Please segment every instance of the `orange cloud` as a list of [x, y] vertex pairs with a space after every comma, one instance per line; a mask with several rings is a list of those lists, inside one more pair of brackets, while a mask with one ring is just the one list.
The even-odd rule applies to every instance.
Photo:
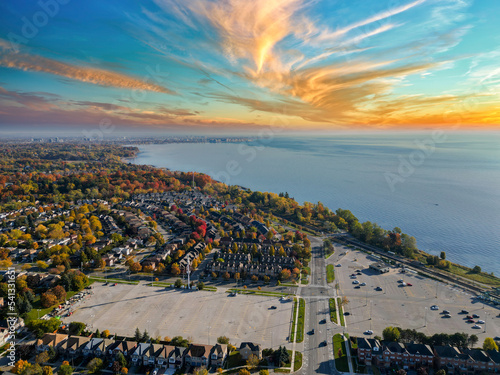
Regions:
[[56, 75], [79, 81], [110, 87], [144, 90], [169, 94], [173, 94], [173, 91], [162, 86], [122, 74], [101, 69], [72, 65], [39, 56], [15, 53], [6, 51], [0, 52], [0, 66], [28, 71], [42, 72]]

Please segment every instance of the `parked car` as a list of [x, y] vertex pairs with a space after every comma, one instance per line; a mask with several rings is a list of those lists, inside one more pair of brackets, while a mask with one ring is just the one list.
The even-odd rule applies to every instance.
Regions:
[[358, 280], [354, 280], [353, 279], [352, 284], [359, 284], [359, 281]]
[[357, 285], [353, 288], [358, 289], [362, 288], [359, 286], [361, 285]]
[[312, 335], [316, 334], [315, 333], [315, 329], [312, 329], [311, 332]]
[[470, 313], [466, 310], [462, 309], [460, 313], [463, 314], [467, 314]]
[[336, 264], [335, 268], [336, 267], [341, 267], [341, 264]]
[[474, 320], [472, 319], [467, 319], [466, 322], [469, 323], [474, 323]]
[[369, 335], [373, 334], [373, 331], [371, 330], [366, 330], [364, 333], [364, 334]]
[[447, 314], [445, 314], [444, 313], [443, 318], [451, 318], [451, 315]]
[[445, 314], [450, 314], [450, 311], [446, 310], [443, 310], [442, 313]]
[[480, 318], [480, 316], [476, 314], [473, 314], [472, 317], [475, 318]]
[[321, 319], [319, 323], [322, 324], [326, 324], [326, 319], [322, 319], [322, 321]]
[[485, 321], [483, 320], [478, 320], [477, 323], [480, 324], [485, 324]]
[[376, 287], [375, 290], [377, 291], [381, 291], [384, 290], [380, 287]]
[[277, 309], [277, 307], [273, 305], [274, 306], [272, 306], [269, 308], [273, 310]]
[[350, 314], [350, 312], [344, 312], [344, 316], [349, 316]]
[[432, 305], [431, 308], [431, 310], [439, 310], [439, 306], [435, 305]]
[[414, 286], [410, 283], [407, 283], [406, 285], [412, 287], [410, 286]]
[[471, 327], [474, 329], [481, 329], [482, 327], [480, 325], [476, 324], [475, 325]]
[[366, 286], [366, 284], [367, 283], [363, 282], [359, 285], [364, 286]]
[[326, 340], [325, 340], [321, 342], [319, 346], [321, 347], [326, 346], [327, 346], [327, 344]]
[[473, 316], [469, 315], [468, 316], [467, 314], [466, 319], [473, 319]]

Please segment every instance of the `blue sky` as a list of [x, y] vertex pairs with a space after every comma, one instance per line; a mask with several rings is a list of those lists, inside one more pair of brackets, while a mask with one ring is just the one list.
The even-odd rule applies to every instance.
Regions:
[[0, 124], [2, 130], [59, 128], [92, 129], [105, 121], [122, 129], [238, 131], [273, 125], [298, 130], [327, 129], [396, 129], [445, 127], [481, 129], [498, 128], [500, 114], [497, 106], [499, 95], [500, 26], [497, 19], [500, 12], [500, 1], [439, 0], [323, 1], [290, 0], [156, 1], [93, 1], [55, 0], [23, 2], [8, 0], [0, 3]]

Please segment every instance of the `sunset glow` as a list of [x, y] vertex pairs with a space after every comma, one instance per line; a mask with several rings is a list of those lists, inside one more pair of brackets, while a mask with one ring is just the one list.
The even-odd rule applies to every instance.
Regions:
[[179, 0], [63, 2], [54, 0], [45, 3], [9, 1], [0, 4], [0, 122], [3, 128], [21, 125], [27, 129], [41, 124], [79, 128], [93, 127], [104, 119], [117, 126], [159, 129], [195, 129], [207, 127], [235, 130], [270, 125], [278, 120], [289, 129], [422, 129], [435, 126], [469, 129], [496, 129], [500, 123], [500, 70], [497, 66], [500, 55], [499, 27], [496, 18], [500, 11], [500, 3], [493, 0], [352, 1], [344, 2], [293, 0], [257, 0], [183, 1]]

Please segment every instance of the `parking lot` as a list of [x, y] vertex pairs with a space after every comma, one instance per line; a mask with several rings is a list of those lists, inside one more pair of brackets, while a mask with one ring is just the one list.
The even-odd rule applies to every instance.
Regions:
[[[359, 251], [355, 251], [345, 248], [339, 248], [338, 251], [347, 252], [339, 261], [341, 267], [335, 267], [336, 280], [340, 285], [339, 295], [346, 296], [349, 301], [345, 309], [350, 315], [346, 317], [347, 331], [353, 335], [362, 335], [365, 330], [373, 330], [375, 335], [381, 335], [384, 328], [388, 326], [397, 326], [408, 329], [414, 329], [429, 335], [442, 332], [447, 333], [463, 332], [477, 335], [481, 345], [485, 337], [493, 337], [500, 336], [500, 320], [497, 316], [500, 310], [491, 306], [484, 304], [459, 288], [420, 276], [415, 272], [409, 272], [401, 273], [401, 268], [391, 267], [388, 273], [381, 274], [376, 271], [369, 269], [369, 265], [379, 260]], [[467, 310], [470, 315], [477, 314], [480, 318], [475, 318], [473, 323], [467, 323], [466, 314], [459, 314], [462, 309]], [[485, 323], [478, 324], [481, 328], [473, 328], [477, 321], [482, 319]], [[443, 310], [450, 310], [450, 317], [444, 317]], [[437, 305], [439, 309], [435, 310], [430, 309], [432, 305]], [[367, 285], [355, 288], [363, 282]], [[357, 275], [355, 279], [351, 278], [353, 274]], [[377, 286], [383, 290], [377, 291]]]
[[250, 341], [261, 344], [264, 348], [285, 345], [289, 334], [291, 314], [293, 302], [282, 302], [276, 297], [238, 295], [232, 298], [220, 288], [218, 292], [198, 291], [139, 285], [111, 284], [93, 283], [93, 296], [82, 302], [71, 316], [63, 318], [64, 322], [77, 321], [86, 323], [92, 330], [99, 329], [101, 332], [107, 328], [111, 334], [125, 335], [132, 337], [137, 326], [142, 331], [147, 330], [151, 337], [180, 336], [191, 339], [195, 343], [215, 343], [218, 336], [227, 336], [232, 344], [238, 345], [243, 341]]

